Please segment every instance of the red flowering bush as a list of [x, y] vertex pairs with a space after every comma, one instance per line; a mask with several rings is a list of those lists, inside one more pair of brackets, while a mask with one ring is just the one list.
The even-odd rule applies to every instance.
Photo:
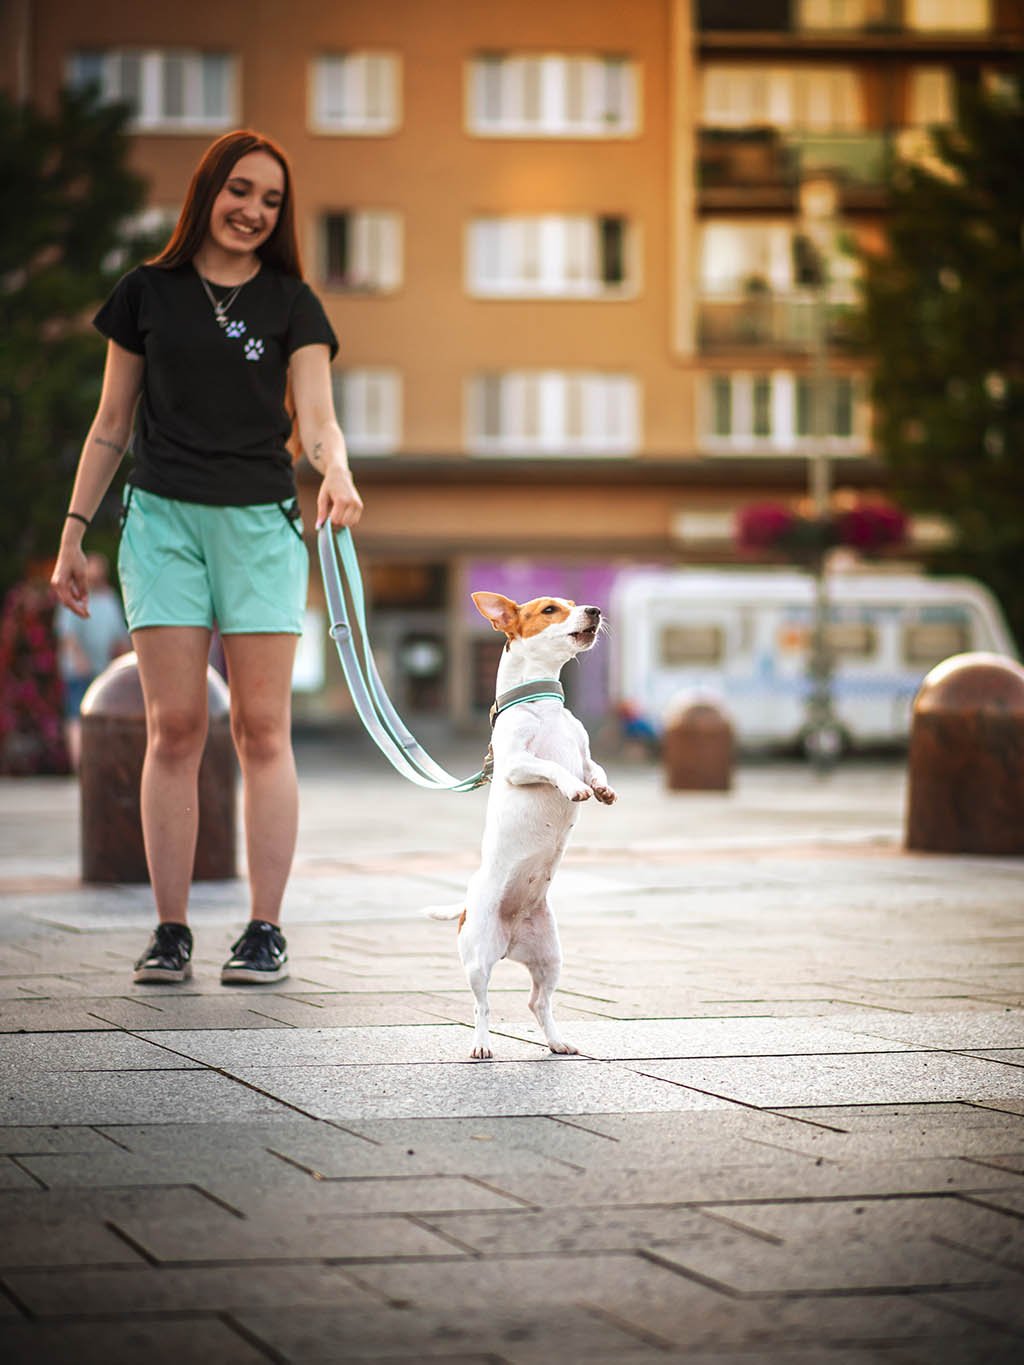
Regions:
[[53, 625], [53, 602], [48, 588], [44, 584], [25, 583], [14, 586], [5, 597], [0, 625], [0, 773], [14, 775], [69, 772], [68, 756], [64, 745], [62, 719], [63, 686], [59, 676]]
[[777, 502], [752, 503], [741, 510], [737, 517], [736, 540], [740, 552], [756, 555], [773, 554], [799, 561], [813, 560], [835, 546], [846, 546], [868, 556], [902, 544], [906, 538], [907, 522], [902, 510], [890, 503], [878, 499], [843, 503], [822, 516]]

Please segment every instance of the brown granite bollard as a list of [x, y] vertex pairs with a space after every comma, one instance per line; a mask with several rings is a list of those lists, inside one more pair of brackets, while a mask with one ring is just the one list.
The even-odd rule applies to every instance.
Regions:
[[1006, 656], [979, 652], [953, 656], [936, 666], [923, 681], [913, 706], [910, 736], [906, 847], [913, 850], [1005, 856], [1024, 856], [1024, 667]]
[[[140, 785], [146, 738], [143, 696], [135, 653], [121, 655], [92, 683], [82, 703], [80, 781], [81, 873], [84, 883], [148, 882], [140, 812]], [[209, 729], [199, 776], [199, 828], [193, 875], [198, 880], [234, 879], [236, 872], [236, 760], [231, 737], [228, 688], [219, 674], [207, 668]]]
[[734, 734], [732, 724], [719, 706], [711, 700], [701, 698], [681, 702], [671, 709], [664, 729], [662, 750], [666, 784], [670, 790], [727, 790], [731, 789], [734, 751]]

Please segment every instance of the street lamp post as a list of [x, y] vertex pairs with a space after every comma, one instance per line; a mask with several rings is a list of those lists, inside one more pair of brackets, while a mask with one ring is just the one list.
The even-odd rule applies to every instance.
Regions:
[[844, 737], [833, 707], [833, 662], [828, 633], [829, 609], [825, 536], [831, 489], [831, 472], [828, 448], [828, 255], [833, 237], [838, 195], [834, 181], [828, 177], [805, 177], [801, 182], [799, 199], [801, 230], [793, 242], [797, 282], [812, 290], [811, 451], [808, 470], [809, 496], [821, 536], [813, 557], [814, 598], [808, 667], [808, 688], [803, 750], [818, 773], [830, 771], [840, 756]]

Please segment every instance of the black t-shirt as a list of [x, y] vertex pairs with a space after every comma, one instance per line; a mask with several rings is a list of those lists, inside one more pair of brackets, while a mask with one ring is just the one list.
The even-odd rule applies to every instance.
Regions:
[[[222, 329], [192, 263], [173, 268], [140, 266], [123, 277], [93, 320], [98, 331], [122, 347], [146, 358], [136, 429], [135, 464], [129, 479], [135, 487], [169, 498], [204, 504], [241, 506], [285, 500], [295, 495], [295, 484], [286, 444], [292, 427], [285, 405], [289, 356], [306, 344], [327, 344], [333, 360], [339, 346], [319, 300], [304, 282], [265, 265], [239, 292], [227, 313], [228, 325]], [[215, 297], [222, 298], [227, 290], [214, 286]]]

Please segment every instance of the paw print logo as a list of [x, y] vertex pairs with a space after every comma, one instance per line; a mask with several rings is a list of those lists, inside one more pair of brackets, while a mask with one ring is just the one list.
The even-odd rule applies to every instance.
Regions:
[[229, 323], [225, 330], [226, 336], [233, 339], [241, 337], [246, 332], [246, 325], [244, 321], [238, 320]]
[[251, 338], [245, 343], [245, 358], [250, 361], [258, 361], [262, 356], [264, 352], [264, 343], [261, 339]]

